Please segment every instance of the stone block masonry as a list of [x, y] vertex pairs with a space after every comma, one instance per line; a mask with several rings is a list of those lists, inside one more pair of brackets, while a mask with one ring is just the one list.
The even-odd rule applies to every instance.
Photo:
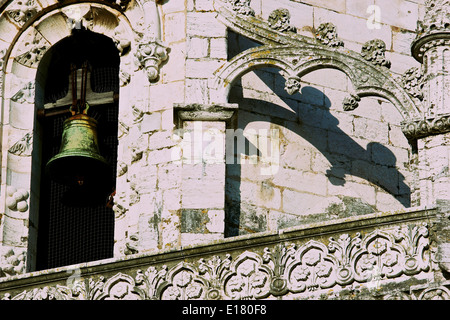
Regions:
[[[448, 99], [448, 11], [445, 1], [381, 0], [344, 1], [304, 0], [198, 0], [83, 2], [31, 1], [19, 7], [17, 1], [1, 5], [0, 24], [1, 171], [0, 176], [0, 262], [14, 261], [15, 268], [0, 266], [0, 278], [34, 270], [37, 251], [36, 242], [39, 226], [40, 177], [40, 129], [33, 110], [43, 109], [48, 49], [80, 28], [105, 35], [117, 47], [120, 89], [115, 98], [119, 102], [116, 188], [112, 204], [115, 219], [114, 256], [123, 263], [117, 270], [134, 270], [125, 274], [109, 274], [96, 297], [112, 297], [116, 283], [138, 289], [145, 298], [234, 298], [238, 299], [326, 297], [362, 287], [366, 298], [380, 282], [399, 289], [398, 295], [419, 298], [432, 297], [432, 289], [416, 288], [438, 275], [436, 260], [448, 265], [446, 230], [444, 200], [449, 196], [449, 111], [445, 103]], [[159, 261], [147, 270], [137, 270], [132, 262], [148, 255]], [[252, 282], [241, 269], [252, 270], [261, 283]], [[382, 244], [387, 251], [377, 252], [372, 244]], [[295, 242], [295, 247], [282, 247], [288, 238]], [[406, 209], [417, 204], [436, 209]], [[404, 280], [417, 287], [395, 286]], [[450, 295], [446, 283], [439, 296]], [[435, 219], [437, 226], [418, 224]], [[383, 298], [394, 294], [383, 287]], [[445, 233], [435, 238], [435, 227]], [[136, 298], [136, 290], [126, 293]], [[419, 248], [425, 255], [417, 256]]]

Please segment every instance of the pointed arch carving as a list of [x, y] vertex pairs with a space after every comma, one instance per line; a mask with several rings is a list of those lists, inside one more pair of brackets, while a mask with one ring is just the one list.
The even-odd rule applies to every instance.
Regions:
[[229, 90], [234, 82], [245, 73], [254, 69], [268, 66], [278, 68], [286, 79], [299, 79], [312, 71], [324, 68], [333, 68], [344, 72], [350, 79], [353, 85], [352, 95], [360, 97], [369, 96], [380, 96], [389, 100], [399, 111], [405, 121], [422, 117], [422, 105], [410, 97], [403, 87], [399, 85], [398, 81], [387, 68], [378, 66], [367, 61], [358, 53], [342, 47], [335, 48], [324, 45], [314, 39], [293, 33], [284, 33], [271, 29], [267, 22], [251, 17], [245, 17], [235, 14], [224, 5], [217, 8], [219, 20], [232, 30], [264, 45], [251, 48], [235, 56], [218, 70], [211, 81], [210, 85], [214, 102], [227, 102]]

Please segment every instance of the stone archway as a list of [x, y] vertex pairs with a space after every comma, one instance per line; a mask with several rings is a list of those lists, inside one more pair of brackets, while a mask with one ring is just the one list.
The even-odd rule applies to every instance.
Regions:
[[[120, 54], [120, 95], [127, 96], [132, 87], [145, 85], [140, 76], [142, 67], [136, 69], [133, 64], [134, 55], [129, 53], [138, 48], [137, 42], [149, 31], [130, 24], [130, 21], [143, 21], [138, 18], [146, 16], [140, 3], [134, 2], [126, 13], [117, 5], [98, 1], [90, 3], [74, 4], [50, 4], [45, 8], [39, 8], [38, 12], [30, 12], [26, 20], [12, 20], [10, 16], [14, 8], [13, 2], [0, 17], [0, 29], [8, 32], [0, 41], [3, 72], [0, 73], [3, 85], [0, 92], [2, 111], [2, 126], [1, 131], [3, 151], [2, 155], [1, 190], [1, 203], [6, 203], [5, 208], [0, 208], [4, 215], [1, 228], [2, 255], [17, 255], [22, 261], [23, 268], [16, 273], [35, 270], [36, 254], [37, 220], [39, 197], [39, 178], [34, 176], [32, 168], [40, 165], [39, 148], [33, 150], [33, 140], [39, 137], [39, 131], [36, 125], [36, 110], [43, 108], [44, 101], [42, 83], [46, 76], [46, 67], [38, 68], [46, 52], [54, 45], [71, 34], [71, 31], [81, 25], [90, 31], [101, 34], [113, 40]], [[131, 99], [124, 99], [119, 107], [121, 113], [127, 113], [133, 103]], [[157, 30], [160, 24], [156, 23], [152, 28]], [[157, 37], [159, 32], [152, 31]]]

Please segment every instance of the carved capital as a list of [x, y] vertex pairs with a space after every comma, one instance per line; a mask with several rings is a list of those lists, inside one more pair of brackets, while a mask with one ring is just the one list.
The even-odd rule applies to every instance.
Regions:
[[387, 60], [385, 56], [386, 46], [383, 40], [378, 39], [374, 39], [367, 42], [362, 46], [361, 54], [365, 60], [369, 61], [373, 64], [390, 68], [391, 62]]
[[168, 58], [167, 47], [161, 43], [160, 39], [144, 37], [138, 45], [136, 54], [136, 58], [138, 59], [140, 66], [144, 69], [147, 74], [149, 81], [153, 81], [157, 79], [159, 75], [159, 68], [160, 64]]
[[435, 47], [442, 46], [450, 46], [450, 32], [447, 33], [430, 34], [424, 37], [419, 38], [413, 43], [411, 48], [413, 57], [418, 61], [422, 63], [425, 52]]
[[296, 32], [296, 28], [295, 27], [290, 25], [290, 14], [289, 10], [283, 8], [279, 8], [271, 12], [271, 13], [268, 18], [268, 21], [269, 27], [275, 30], [282, 32], [288, 32], [286, 31]]
[[415, 120], [408, 122], [404, 122], [401, 124], [403, 132], [408, 139], [415, 139], [437, 134], [442, 134], [450, 131], [450, 115], [448, 114], [439, 117], [424, 119]]
[[316, 39], [321, 43], [328, 46], [333, 47], [339, 47], [344, 45], [343, 41], [339, 40], [337, 34], [337, 30], [335, 26], [331, 23], [323, 23], [321, 24], [320, 24], [315, 33]]

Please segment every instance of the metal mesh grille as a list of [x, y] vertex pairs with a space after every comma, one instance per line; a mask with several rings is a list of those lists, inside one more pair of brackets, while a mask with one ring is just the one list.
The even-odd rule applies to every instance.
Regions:
[[[65, 203], [64, 199], [70, 191], [68, 187], [57, 183], [43, 176], [41, 190], [39, 221], [37, 265], [39, 270], [108, 258], [112, 257], [114, 237], [114, 214], [111, 208], [106, 207], [107, 197], [100, 199], [100, 204], [87, 206], [75, 206]], [[112, 166], [112, 182], [116, 174], [118, 105], [116, 104], [98, 106], [92, 109], [91, 115], [98, 120], [98, 135], [100, 152]], [[42, 169], [44, 173], [46, 163], [51, 157], [59, 152], [63, 124], [68, 115], [49, 117], [46, 121], [44, 128], [43, 165]], [[108, 185], [107, 180], [104, 185]]]

